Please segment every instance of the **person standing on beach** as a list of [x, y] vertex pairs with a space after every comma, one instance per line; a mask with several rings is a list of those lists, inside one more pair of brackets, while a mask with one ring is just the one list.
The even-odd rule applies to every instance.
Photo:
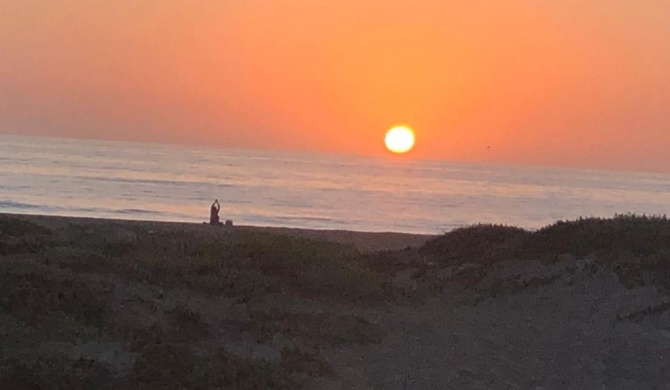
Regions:
[[223, 224], [219, 221], [219, 217], [220, 205], [217, 198], [215, 200], [210, 209], [210, 225], [217, 226], [219, 226]]

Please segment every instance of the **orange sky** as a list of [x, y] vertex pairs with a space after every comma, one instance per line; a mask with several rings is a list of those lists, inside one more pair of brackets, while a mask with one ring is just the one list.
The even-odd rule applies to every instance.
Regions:
[[384, 154], [383, 132], [398, 122], [414, 127], [418, 139], [414, 157], [432, 159], [670, 171], [670, 2], [651, 0], [469, 1], [401, 0], [269, 0], [257, 1], [233, 0], [114, 0], [25, 0], [0, 2], [0, 133], [49, 135], [304, 150], [371, 155]]

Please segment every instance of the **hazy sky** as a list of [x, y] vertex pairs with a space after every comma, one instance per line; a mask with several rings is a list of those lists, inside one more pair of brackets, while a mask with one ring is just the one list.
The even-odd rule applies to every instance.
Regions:
[[410, 0], [199, 0], [0, 0], [0, 133], [48, 135], [320, 151], [372, 155], [384, 154], [383, 133], [395, 123], [407, 123], [417, 132], [416, 158], [670, 171], [670, 0], [464, 0], [460, 1]]

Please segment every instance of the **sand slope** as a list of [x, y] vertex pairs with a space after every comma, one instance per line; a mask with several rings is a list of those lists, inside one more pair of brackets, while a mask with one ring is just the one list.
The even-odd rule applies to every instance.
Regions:
[[[549, 285], [515, 294], [505, 294], [481, 301], [478, 294], [455, 288], [418, 306], [391, 306], [368, 311], [364, 314], [383, 328], [387, 335], [380, 345], [329, 350], [326, 354], [340, 375], [337, 379], [314, 381], [312, 389], [441, 389], [445, 388], [484, 389], [526, 388], [531, 389], [600, 388], [623, 389], [665, 388], [670, 377], [670, 361], [663, 358], [670, 349], [670, 333], [667, 324], [670, 317], [667, 313], [641, 321], [621, 320], [617, 318], [665, 301], [668, 297], [651, 287], [626, 289], [610, 271], [599, 271], [595, 276], [582, 272], [572, 276], [559, 267], [547, 267], [537, 263], [525, 265], [537, 273], [560, 275], [561, 279]], [[509, 270], [504, 267], [499, 270], [502, 275]]]

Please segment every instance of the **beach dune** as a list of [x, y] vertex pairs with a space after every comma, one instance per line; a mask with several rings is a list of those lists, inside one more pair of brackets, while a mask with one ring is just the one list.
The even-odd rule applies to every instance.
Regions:
[[203, 225], [34, 216], [0, 215], [0, 388], [52, 387], [56, 384], [87, 388], [375, 389], [498, 388], [663, 388], [670, 378], [668, 363], [660, 358], [670, 346], [667, 324], [670, 316], [668, 249], [670, 224], [665, 218], [628, 216], [560, 222], [532, 232], [505, 226], [480, 225], [457, 229], [440, 236], [250, 227], [219, 228]]

